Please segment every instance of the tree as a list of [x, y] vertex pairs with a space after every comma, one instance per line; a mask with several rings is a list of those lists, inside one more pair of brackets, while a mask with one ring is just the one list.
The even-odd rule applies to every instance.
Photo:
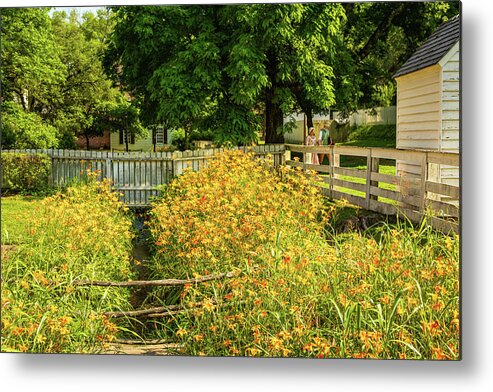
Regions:
[[2, 104], [2, 146], [6, 149], [38, 149], [55, 148], [59, 145], [58, 131], [52, 126], [43, 121], [41, 117], [35, 113], [25, 111], [20, 104], [10, 101]]
[[50, 109], [57, 101], [57, 87], [65, 77], [65, 68], [60, 58], [60, 53], [53, 32], [49, 15], [49, 9], [29, 8], [6, 8], [1, 10], [2, 24], [1, 28], [2, 50], [2, 78], [1, 78], [4, 101], [13, 101], [20, 104], [25, 111], [39, 113], [45, 119]]
[[106, 115], [108, 106], [115, 105], [123, 99], [123, 95], [117, 88], [113, 87], [112, 81], [104, 73], [101, 58], [106, 46], [112, 23], [109, 12], [105, 10], [99, 10], [97, 14], [85, 13], [80, 19], [74, 10], [68, 15], [64, 12], [54, 12], [52, 19], [53, 29], [61, 49], [60, 57], [67, 70], [65, 79], [59, 84], [60, 94], [60, 102], [53, 112], [53, 121], [55, 125], [69, 135], [82, 136], [86, 139], [86, 148], [89, 148], [89, 138], [95, 136], [101, 136], [105, 130], [99, 126], [105, 120], [99, 117]]
[[261, 113], [265, 113], [266, 142], [283, 142], [282, 126], [284, 113], [305, 106], [328, 109], [334, 101], [332, 61], [335, 57], [335, 49], [344, 12], [339, 4], [322, 4], [254, 4], [229, 6], [129, 7], [114, 8], [117, 22], [106, 60], [107, 68], [119, 71], [115, 73], [117, 80], [134, 95], [141, 106], [144, 118], [150, 123], [166, 122], [170, 127], [183, 128], [188, 132], [195, 128], [213, 128], [219, 141], [231, 141], [236, 144], [253, 142], [262, 123]]
[[344, 4], [347, 20], [344, 26], [344, 44], [347, 51], [338, 51], [343, 57], [338, 63], [336, 89], [337, 109], [347, 113], [362, 108], [370, 108], [395, 104], [396, 89], [395, 82], [392, 76], [417, 49], [434, 31], [437, 27], [449, 18], [458, 15], [460, 4], [457, 0], [449, 2], [383, 2], [349, 3]]

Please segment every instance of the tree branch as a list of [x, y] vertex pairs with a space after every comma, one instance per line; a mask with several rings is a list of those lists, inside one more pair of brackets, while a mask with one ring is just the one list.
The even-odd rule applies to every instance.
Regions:
[[406, 3], [401, 3], [389, 13], [387, 17], [383, 18], [368, 40], [365, 45], [362, 49], [358, 51], [357, 55], [360, 60], [362, 60], [367, 57], [375, 45], [381, 38], [387, 34], [391, 26], [394, 19], [403, 14], [406, 8]]
[[179, 286], [187, 284], [195, 284], [215, 280], [226, 278], [231, 278], [236, 274], [233, 272], [229, 272], [227, 273], [213, 274], [200, 277], [199, 278], [182, 280], [176, 279], [151, 280], [149, 281], [130, 281], [124, 282], [104, 281], [100, 281], [78, 280], [71, 283], [75, 286], [89, 286], [124, 287], [129, 287], [134, 286], [138, 287], [155, 286]]

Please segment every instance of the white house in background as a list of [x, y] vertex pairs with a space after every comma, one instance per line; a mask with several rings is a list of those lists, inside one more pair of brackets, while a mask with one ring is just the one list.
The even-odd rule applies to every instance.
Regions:
[[[129, 151], [140, 151], [149, 152], [154, 151], [154, 145], [158, 148], [171, 144], [171, 132], [161, 126], [152, 131], [150, 129], [147, 136], [138, 138], [132, 135], [128, 135], [129, 139]], [[123, 131], [111, 133], [110, 144], [111, 150], [121, 151], [125, 151], [127, 134]]]
[[[417, 149], [456, 153], [460, 152], [460, 21], [459, 15], [441, 25], [406, 62], [394, 76], [397, 83], [397, 105], [396, 146], [402, 149]], [[429, 165], [430, 180], [456, 186], [459, 186], [460, 178], [459, 168], [442, 165]], [[419, 167], [401, 162], [397, 162], [397, 172], [406, 175], [420, 175]]]

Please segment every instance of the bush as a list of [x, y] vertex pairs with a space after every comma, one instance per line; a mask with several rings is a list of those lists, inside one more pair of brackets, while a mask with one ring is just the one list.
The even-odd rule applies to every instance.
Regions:
[[74, 280], [126, 280], [130, 278], [130, 258], [132, 235], [132, 221], [126, 212], [126, 208], [109, 189], [108, 183], [90, 180], [88, 184], [81, 184], [67, 189], [65, 193], [46, 198], [38, 204], [39, 211], [34, 218], [26, 217], [29, 237], [2, 258], [2, 350], [53, 353], [92, 353], [101, 351], [116, 335], [119, 328], [101, 313], [108, 310], [129, 309], [129, 294], [126, 289], [74, 286]]
[[396, 138], [396, 124], [386, 125], [367, 125], [351, 126], [349, 130], [348, 140], [351, 141], [372, 139], [376, 139], [387, 140], [395, 142]]
[[57, 148], [59, 143], [59, 136], [56, 128], [44, 122], [38, 114], [26, 112], [17, 104], [11, 102], [7, 102], [2, 105], [2, 143], [4, 149], [34, 149]]
[[232, 279], [185, 286], [175, 297], [185, 310], [170, 322], [161, 324], [184, 344], [184, 354], [216, 356], [246, 356], [368, 358], [459, 359], [458, 268], [459, 241], [457, 236], [451, 237], [434, 232], [425, 225], [418, 231], [409, 226], [385, 226], [374, 232], [324, 236], [325, 211], [322, 196], [312, 184], [313, 178], [300, 171], [282, 168], [279, 175], [240, 153], [230, 152], [213, 160], [209, 167], [199, 172], [187, 172], [167, 187], [162, 200], [153, 205], [151, 227], [157, 254], [147, 266], [154, 275], [187, 278], [218, 272], [235, 271]]
[[0, 159], [2, 170], [2, 189], [10, 192], [29, 193], [36, 193], [46, 191], [49, 186], [49, 178], [51, 171], [51, 161], [50, 157], [44, 154], [7, 153], [3, 152]]

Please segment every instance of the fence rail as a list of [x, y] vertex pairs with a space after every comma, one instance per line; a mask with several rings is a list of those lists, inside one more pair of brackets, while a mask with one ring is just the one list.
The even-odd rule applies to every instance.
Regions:
[[[403, 215], [415, 222], [420, 222], [426, 214], [429, 223], [435, 228], [446, 232], [453, 231], [457, 233], [459, 229], [460, 187], [436, 182], [429, 177], [429, 164], [438, 164], [459, 167], [460, 161], [458, 154], [427, 151], [406, 150], [342, 146], [312, 146], [286, 145], [286, 164], [307, 169], [312, 169], [320, 173], [323, 181], [320, 185], [322, 192], [330, 198], [347, 200], [351, 204], [373, 211], [389, 215]], [[421, 167], [418, 175], [408, 175], [381, 173], [380, 169], [383, 163], [397, 166], [397, 162], [412, 163]], [[329, 165], [314, 165], [307, 162], [308, 154], [329, 154]], [[358, 157], [365, 162], [357, 167], [341, 167], [341, 157]], [[301, 156], [299, 160], [291, 159], [291, 153], [297, 153]]]
[[[4, 153], [13, 152], [33, 154], [45, 154], [51, 157], [51, 183], [56, 186], [61, 186], [67, 184], [75, 179], [82, 179], [86, 170], [98, 171], [100, 179], [105, 178], [111, 179], [115, 189], [122, 193], [122, 201], [130, 207], [144, 207], [149, 205], [152, 198], [158, 194], [158, 186], [166, 184], [174, 177], [181, 174], [185, 168], [199, 170], [207, 165], [208, 161], [217, 154], [228, 149], [220, 148], [178, 152], [117, 152], [48, 149], [3, 150]], [[272, 156], [274, 166], [284, 165], [284, 145], [262, 145], [253, 147], [233, 147], [234, 150], [253, 151], [256, 158], [265, 159], [268, 155]]]
[[[430, 165], [446, 165], [452, 167], [459, 167], [459, 154], [424, 151], [342, 146], [306, 146], [285, 144], [287, 145], [264, 145], [251, 148], [241, 147], [232, 149], [253, 150], [256, 159], [265, 159], [268, 155], [272, 156], [274, 167], [285, 164], [318, 171], [322, 179], [320, 186], [324, 195], [334, 199], [345, 199], [352, 204], [373, 211], [390, 215], [404, 215], [414, 222], [418, 222], [432, 210], [432, 216], [427, 217], [432, 226], [440, 230], [458, 232], [460, 187], [434, 181], [429, 174]], [[52, 158], [51, 182], [56, 185], [66, 184], [73, 179], [81, 179], [86, 169], [97, 170], [101, 178], [112, 179], [114, 188], [122, 193], [122, 199], [127, 205], [135, 207], [148, 206], [152, 197], [158, 194], [157, 186], [168, 183], [173, 177], [181, 174], [186, 167], [196, 171], [207, 165], [211, 158], [226, 149], [204, 149], [195, 151], [150, 153], [140, 152], [111, 152], [72, 150], [7, 150], [3, 152], [45, 153]], [[398, 162], [417, 165], [419, 174], [384, 173], [379, 169], [390, 162], [396, 166]], [[311, 165], [306, 160], [308, 154], [329, 154], [329, 165]], [[341, 158], [353, 157], [362, 160], [363, 164], [356, 167], [341, 164]], [[293, 154], [298, 154], [300, 159], [290, 159]]]

